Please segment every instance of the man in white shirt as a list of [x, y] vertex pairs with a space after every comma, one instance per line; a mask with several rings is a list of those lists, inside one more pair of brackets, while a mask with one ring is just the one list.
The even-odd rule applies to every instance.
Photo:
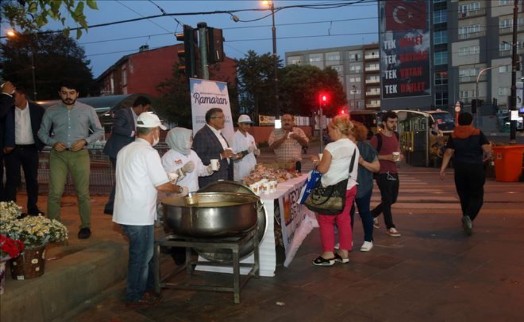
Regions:
[[38, 198], [38, 175], [39, 151], [43, 148], [43, 144], [38, 137], [37, 133], [40, 127], [45, 110], [38, 104], [31, 102], [27, 99], [26, 91], [22, 88], [18, 87], [14, 95], [14, 101], [15, 105], [9, 111], [6, 117], [5, 126], [5, 144], [3, 150], [5, 156], [6, 176], [5, 199], [8, 201], [16, 201], [17, 189], [21, 181], [21, 166], [24, 172], [27, 196], [27, 213], [34, 216], [43, 214], [38, 208], [37, 204]]
[[240, 115], [238, 121], [238, 129], [233, 136], [232, 143], [233, 152], [234, 150], [240, 158], [234, 161], [234, 181], [241, 181], [250, 174], [250, 173], [255, 167], [257, 163], [256, 156], [260, 155], [260, 151], [257, 147], [254, 138], [248, 131], [253, 123], [248, 115]]
[[122, 148], [117, 156], [116, 173], [116, 188], [113, 217], [114, 222], [120, 224], [129, 241], [129, 256], [126, 295], [126, 306], [131, 307], [137, 307], [155, 304], [159, 298], [153, 291], [154, 287], [153, 255], [154, 251], [154, 222], [156, 218], [157, 191], [187, 194], [187, 190], [170, 182], [167, 174], [163, 169], [160, 156], [153, 146], [159, 143], [160, 129], [166, 129], [157, 116], [150, 112], [143, 112], [137, 119], [137, 137], [135, 141]]

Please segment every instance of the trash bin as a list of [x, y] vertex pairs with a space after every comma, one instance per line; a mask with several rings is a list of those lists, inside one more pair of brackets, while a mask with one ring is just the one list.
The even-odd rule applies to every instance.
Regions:
[[524, 145], [509, 145], [507, 146], [497, 146], [493, 147], [495, 163], [495, 177], [496, 181], [509, 182], [518, 182], [522, 171], [523, 163]]

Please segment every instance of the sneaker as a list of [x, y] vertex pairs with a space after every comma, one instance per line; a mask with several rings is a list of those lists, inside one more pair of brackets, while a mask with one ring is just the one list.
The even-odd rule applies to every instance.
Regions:
[[335, 262], [336, 257], [330, 259], [326, 259], [321, 256], [319, 256], [314, 260], [312, 261], [313, 265], [318, 266], [332, 266], [336, 263]]
[[401, 235], [395, 227], [391, 227], [388, 231], [389, 236], [394, 237], [400, 237]]
[[373, 247], [373, 242], [371, 241], [364, 241], [364, 242], [360, 249], [361, 252], [369, 252]]
[[78, 233], [78, 239], [88, 239], [91, 235], [91, 233], [90, 228], [84, 227], [86, 228], [81, 228], [79, 232]]
[[[337, 250], [339, 249], [340, 245], [341, 244], [337, 243], [334, 245], [334, 249]], [[351, 246], [353, 249], [354, 243], [352, 240]]]
[[379, 229], [380, 228], [380, 224], [379, 223], [378, 218], [373, 218], [373, 226], [375, 229]]
[[464, 232], [469, 236], [472, 235], [472, 229], [473, 227], [472, 222], [469, 216], [463, 216], [462, 219], [462, 223]]
[[335, 262], [336, 262], [344, 264], [349, 263], [349, 258], [343, 258], [337, 253], [335, 253], [335, 257], [334, 258]]

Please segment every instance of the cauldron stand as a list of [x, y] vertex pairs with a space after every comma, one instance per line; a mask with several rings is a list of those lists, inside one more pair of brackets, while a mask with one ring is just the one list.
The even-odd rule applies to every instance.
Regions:
[[[259, 261], [259, 251], [258, 226], [242, 236], [225, 239], [207, 239], [199, 238], [197, 239], [170, 235], [155, 241], [154, 261], [155, 265], [155, 289], [157, 293], [162, 288], [185, 289], [211, 291], [234, 292], [234, 303], [240, 303], [240, 289], [246, 284], [250, 277], [259, 277], [260, 262]], [[177, 284], [165, 282], [171, 277], [177, 274], [185, 269], [189, 280], [194, 266], [199, 264], [210, 266], [233, 266], [233, 287], [197, 285], [182, 282]], [[186, 247], [186, 261], [184, 267], [175, 271], [171, 274], [164, 277], [161, 276], [160, 267], [160, 247]], [[232, 253], [232, 263], [222, 263], [193, 260], [191, 253], [191, 248], [213, 252], [220, 250], [230, 250]], [[254, 254], [254, 263], [240, 263], [240, 259], [239, 252], [242, 246], [249, 243], [253, 244]], [[241, 280], [240, 273], [240, 267], [251, 267], [246, 277]]]

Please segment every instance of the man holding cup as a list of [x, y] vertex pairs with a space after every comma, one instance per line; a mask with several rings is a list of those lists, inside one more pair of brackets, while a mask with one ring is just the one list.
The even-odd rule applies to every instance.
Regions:
[[193, 149], [200, 158], [203, 164], [207, 165], [211, 164], [211, 160], [216, 159], [219, 164], [219, 169], [210, 176], [203, 177], [199, 177], [199, 187], [202, 188], [219, 180], [233, 180], [234, 176], [233, 161], [239, 158], [233, 151], [224, 137], [221, 132], [225, 124], [225, 117], [221, 108], [211, 108], [206, 112], [205, 117], [206, 124], [194, 135], [193, 142]]
[[382, 213], [384, 214], [384, 220], [388, 234], [393, 237], [400, 237], [401, 235], [396, 228], [393, 222], [391, 207], [397, 200], [399, 189], [399, 181], [397, 164], [401, 159], [399, 139], [396, 133], [398, 122], [398, 117], [396, 113], [392, 111], [387, 111], [382, 117], [382, 123], [383, 127], [382, 131], [373, 136], [370, 141], [371, 145], [377, 150], [380, 164], [380, 169], [377, 175], [376, 180], [378, 186], [381, 194], [381, 203], [371, 211], [374, 219], [374, 224], [375, 228], [379, 228], [377, 217]]
[[233, 150], [241, 157], [234, 162], [234, 181], [242, 181], [245, 177], [249, 176], [250, 172], [254, 169], [257, 163], [256, 156], [260, 155], [260, 150], [257, 148], [254, 137], [248, 132], [253, 122], [248, 115], [240, 115], [238, 121], [238, 129], [233, 136], [232, 143]]
[[308, 146], [309, 141], [306, 135], [302, 129], [295, 127], [294, 118], [291, 114], [284, 114], [281, 119], [282, 123], [282, 129], [273, 129], [268, 140], [269, 148], [274, 151], [278, 162], [294, 162], [302, 160], [302, 148]]

